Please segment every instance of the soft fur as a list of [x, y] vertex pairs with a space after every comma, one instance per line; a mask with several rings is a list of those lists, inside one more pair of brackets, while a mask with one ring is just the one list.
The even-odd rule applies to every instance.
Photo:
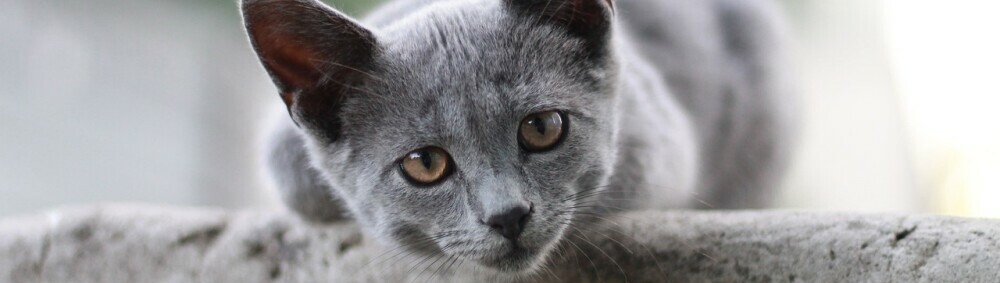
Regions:
[[[274, 131], [267, 162], [288, 204], [311, 220], [329, 221], [344, 218], [344, 211], [387, 245], [395, 245], [425, 256], [467, 261], [499, 273], [518, 274], [537, 272], [553, 249], [563, 248], [604, 214], [622, 210], [693, 208], [747, 208], [764, 206], [784, 163], [789, 119], [783, 107], [789, 104], [780, 69], [780, 43], [772, 4], [760, 0], [398, 0], [381, 8], [360, 23], [314, 0], [243, 0], [244, 17], [252, 43], [291, 113]], [[563, 110], [569, 117], [569, 134], [558, 148], [542, 153], [527, 153], [518, 146], [517, 127], [525, 116], [545, 110]], [[425, 145], [447, 149], [456, 164], [454, 175], [431, 187], [415, 186], [404, 178], [397, 163], [406, 154]], [[508, 241], [481, 220], [514, 207], [535, 207], [519, 239]]]

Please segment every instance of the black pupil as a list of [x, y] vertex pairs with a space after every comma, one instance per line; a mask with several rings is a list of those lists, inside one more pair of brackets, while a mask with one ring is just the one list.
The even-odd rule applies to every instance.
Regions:
[[537, 132], [543, 136], [545, 135], [547, 129], [543, 119], [539, 116], [536, 116], [533, 120], [529, 122], [529, 124], [534, 126]]
[[433, 160], [432, 154], [428, 151], [423, 151], [418, 154], [421, 162], [426, 169], [431, 169]]

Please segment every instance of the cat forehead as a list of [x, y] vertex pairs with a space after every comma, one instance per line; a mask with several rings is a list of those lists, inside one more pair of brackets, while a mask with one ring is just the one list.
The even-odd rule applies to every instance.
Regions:
[[563, 109], [582, 111], [594, 99], [585, 93], [595, 91], [593, 84], [597, 79], [582, 56], [582, 42], [553, 27], [521, 19], [493, 0], [481, 5], [464, 1], [458, 4], [432, 5], [380, 31], [379, 36], [383, 49], [377, 60], [377, 67], [364, 92], [355, 93], [362, 98], [352, 100], [351, 107], [347, 107], [348, 119], [372, 125], [362, 135], [369, 138], [374, 135], [386, 138], [397, 137], [395, 141], [405, 145], [410, 139], [417, 143], [443, 139], [465, 139], [460, 135], [472, 132], [510, 132], [525, 115], [544, 110]]
[[490, 95], [492, 99], [522, 101], [541, 100], [547, 97], [518, 97], [528, 94], [523, 91], [511, 91], [511, 89], [545, 85], [549, 88], [561, 88], [563, 84], [587, 81], [588, 62], [582, 58], [583, 51], [582, 42], [553, 27], [519, 17], [497, 1], [490, 1], [483, 5], [463, 1], [432, 5], [387, 28], [379, 35], [383, 50], [378, 61], [378, 72], [389, 79], [378, 83], [386, 92], [408, 92], [411, 96], [472, 95], [478, 100]]
[[442, 1], [427, 6], [379, 31], [379, 38], [384, 47], [384, 56], [394, 65], [407, 65], [412, 69], [432, 69], [437, 72], [446, 71], [463, 72], [476, 71], [480, 73], [487, 71], [531, 71], [530, 65], [545, 64], [548, 68], [571, 67], [578, 65], [574, 57], [584, 51], [581, 39], [571, 37], [567, 32], [551, 25], [546, 25], [542, 19], [521, 15], [499, 1]]

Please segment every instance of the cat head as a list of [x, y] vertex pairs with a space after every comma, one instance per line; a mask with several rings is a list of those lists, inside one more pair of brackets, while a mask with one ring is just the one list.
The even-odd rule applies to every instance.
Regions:
[[529, 272], [537, 269], [577, 220], [573, 213], [589, 205], [583, 192], [606, 184], [614, 159], [617, 70], [611, 38], [613, 7], [610, 0], [516, 0], [438, 1], [378, 29], [370, 28], [315, 0], [243, 0], [242, 5], [245, 24], [253, 46], [307, 142], [312, 161], [359, 222], [380, 239], [423, 253], [456, 257], [503, 272]]

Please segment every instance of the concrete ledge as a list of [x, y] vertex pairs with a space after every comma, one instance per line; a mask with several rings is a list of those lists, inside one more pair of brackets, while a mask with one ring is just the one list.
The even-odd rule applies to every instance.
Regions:
[[[577, 237], [574, 245], [564, 245], [548, 270], [516, 281], [613, 282], [657, 282], [1000, 282], [1000, 221], [924, 216], [764, 212], [640, 212], [619, 216]], [[505, 279], [463, 263], [401, 255], [398, 251], [382, 251], [351, 224], [315, 225], [281, 213], [243, 212], [134, 205], [115, 205], [57, 210], [44, 214], [0, 220], [0, 282], [448, 282], [487, 282]]]

